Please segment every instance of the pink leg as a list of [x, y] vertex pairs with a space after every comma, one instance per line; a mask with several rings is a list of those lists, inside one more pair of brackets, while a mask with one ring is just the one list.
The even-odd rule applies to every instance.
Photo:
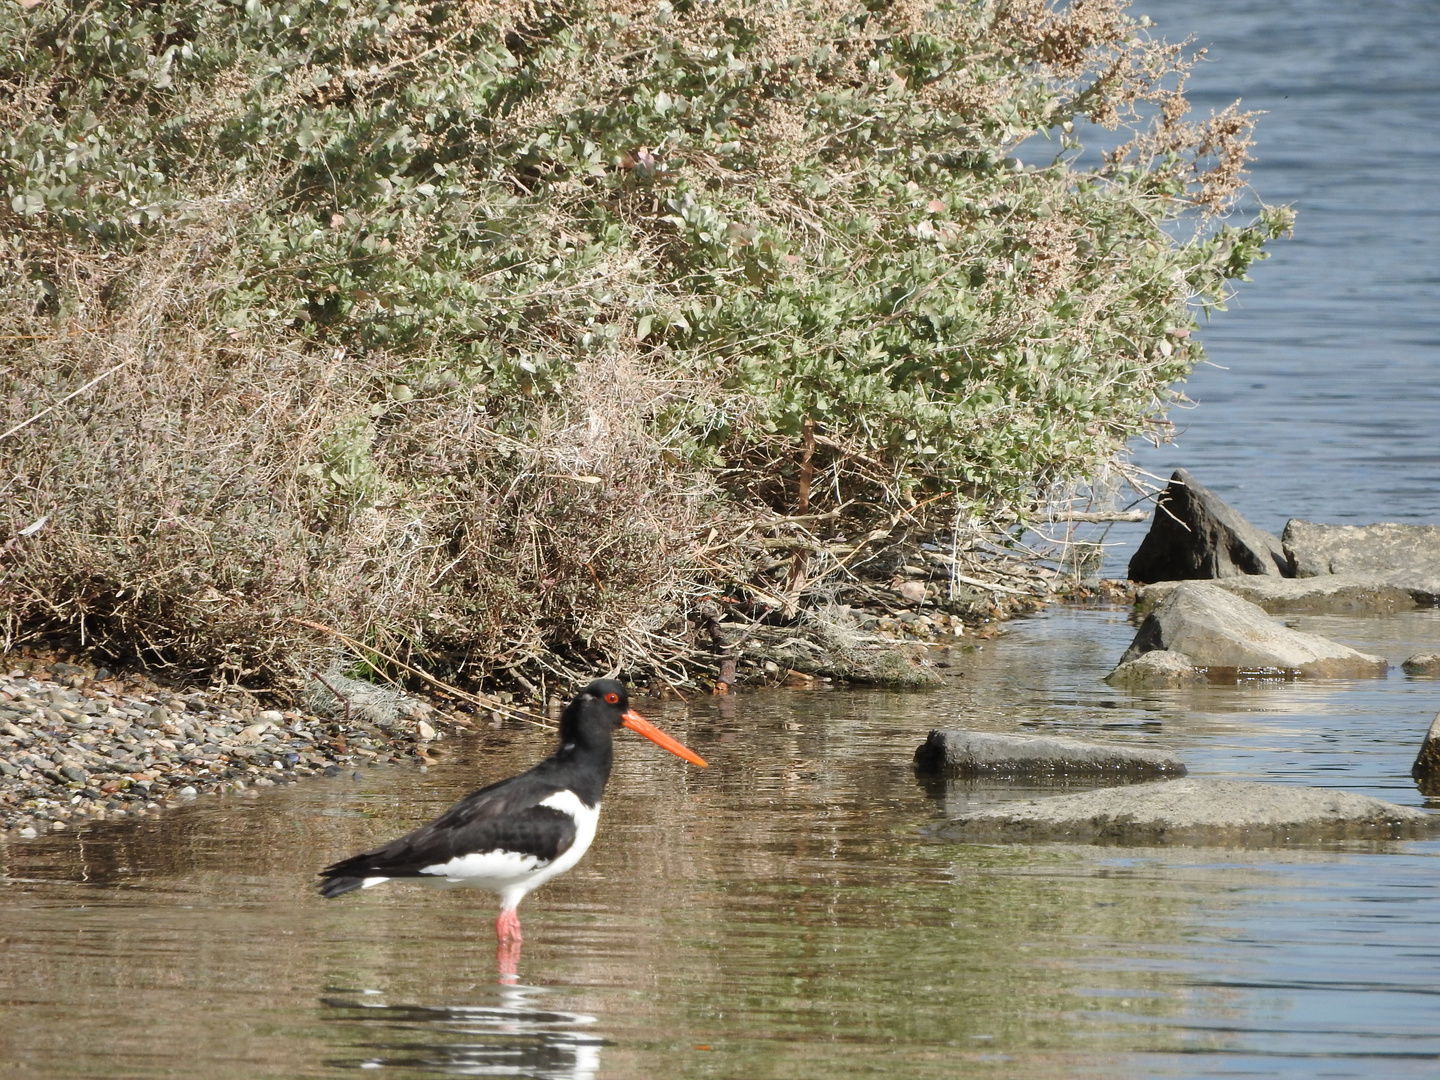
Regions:
[[519, 919], [514, 909], [510, 908], [502, 911], [496, 923], [497, 943], [497, 965], [499, 982], [506, 985], [515, 985], [518, 981], [518, 966], [521, 952], [522, 938]]
[[512, 907], [502, 910], [496, 922], [497, 940], [502, 943], [512, 942], [517, 945], [523, 942], [520, 923], [516, 909]]

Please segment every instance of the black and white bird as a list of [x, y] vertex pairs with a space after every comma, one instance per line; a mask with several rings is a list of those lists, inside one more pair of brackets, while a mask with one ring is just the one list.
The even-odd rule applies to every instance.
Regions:
[[612, 733], [620, 726], [628, 727], [694, 765], [706, 766], [702, 758], [645, 720], [629, 704], [626, 688], [620, 681], [601, 679], [585, 687], [565, 708], [559, 726], [560, 745], [556, 752], [526, 772], [472, 792], [432, 822], [381, 846], [335, 863], [321, 872], [320, 893], [329, 898], [397, 879], [446, 888], [473, 887], [498, 893], [502, 907], [495, 926], [505, 975], [504, 947], [518, 947], [522, 939], [516, 907], [526, 894], [576, 865], [594, 840], [602, 796], [613, 762]]

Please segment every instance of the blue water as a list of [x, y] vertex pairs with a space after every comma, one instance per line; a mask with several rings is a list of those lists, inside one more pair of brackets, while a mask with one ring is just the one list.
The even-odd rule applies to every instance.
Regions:
[[[1293, 204], [1299, 215], [1293, 239], [1280, 241], [1201, 334], [1214, 366], [1198, 368], [1186, 388], [1196, 407], [1173, 414], [1180, 430], [1175, 445], [1134, 447], [1134, 463], [1161, 477], [1183, 466], [1257, 525], [1278, 533], [1289, 517], [1348, 524], [1387, 521], [1440, 524], [1440, 187], [1440, 5], [1431, 0], [1206, 0], [1138, 0], [1132, 11], [1149, 14], [1169, 41], [1191, 36], [1210, 53], [1191, 78], [1190, 97], [1202, 114], [1240, 99], [1247, 109], [1261, 110], [1251, 180], [1254, 193], [1269, 204]], [[1111, 561], [1120, 570], [1145, 526], [1113, 529], [1108, 539], [1121, 544]]]

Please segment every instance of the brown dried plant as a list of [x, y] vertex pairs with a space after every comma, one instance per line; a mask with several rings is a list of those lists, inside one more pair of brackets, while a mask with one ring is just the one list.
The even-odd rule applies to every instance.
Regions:
[[[0, 363], [3, 389], [0, 584], [8, 646], [58, 632], [127, 660], [267, 684], [329, 659], [334, 642], [292, 620], [322, 625], [449, 679], [569, 680], [599, 667], [687, 683], [710, 664], [695, 608], [792, 613], [806, 598], [892, 576], [899, 545], [948, 534], [955, 580], [989, 574], [998, 597], [1021, 587], [978, 559], [1060, 487], [1105, 469], [1131, 436], [1154, 428], [1198, 351], [1189, 308], [1243, 272], [1280, 220], [1179, 246], [1159, 226], [1182, 210], [1216, 216], [1232, 206], [1243, 180], [1253, 117], [1233, 108], [1203, 122], [1187, 119], [1184, 49], [1149, 37], [1118, 0], [864, 3], [854, 0], [657, 3], [648, 0], [268, 5], [252, 19], [219, 1], [137, 6], [99, 1], [3, 10], [0, 124], [13, 135], [0, 151]], [[1085, 120], [1137, 130], [1098, 173], [1021, 166], [1008, 156], [1024, 138]]]

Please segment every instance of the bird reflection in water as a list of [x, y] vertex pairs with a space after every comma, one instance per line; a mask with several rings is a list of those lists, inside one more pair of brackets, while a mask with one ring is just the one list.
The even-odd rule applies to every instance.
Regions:
[[522, 1077], [531, 1080], [594, 1080], [600, 1068], [600, 1052], [606, 1041], [578, 1030], [597, 1023], [596, 1017], [580, 1013], [536, 1008], [537, 998], [548, 991], [538, 987], [508, 986], [500, 989], [496, 1005], [390, 1005], [376, 992], [334, 994], [321, 999], [329, 1015], [348, 1028], [359, 1029], [359, 1037], [352, 1045], [356, 1055], [328, 1063], [340, 1067], [434, 1072], [441, 1075]]

